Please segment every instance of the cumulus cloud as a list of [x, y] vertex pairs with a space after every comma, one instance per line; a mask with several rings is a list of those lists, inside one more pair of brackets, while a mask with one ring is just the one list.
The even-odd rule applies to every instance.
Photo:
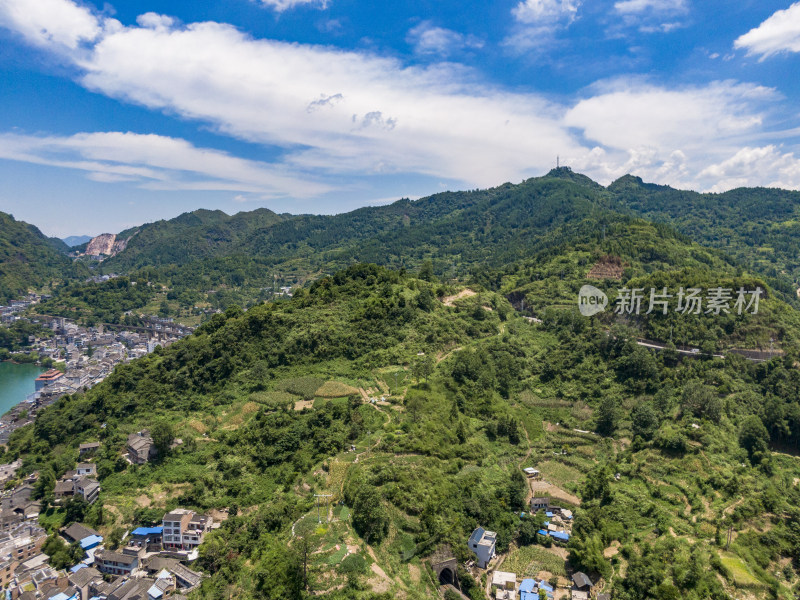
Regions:
[[762, 101], [775, 97], [775, 92], [766, 87], [730, 82], [716, 82], [705, 86], [671, 89], [623, 79], [593, 88], [597, 93], [580, 101], [566, 113], [565, 122], [568, 126], [581, 128], [587, 137], [614, 148], [659, 147], [688, 148], [706, 145], [712, 140], [719, 144], [726, 139], [753, 130], [762, 123], [763, 116], [755, 107]]
[[[617, 80], [594, 86], [591, 90], [592, 94], [579, 101], [565, 113], [564, 125], [579, 129], [587, 139], [595, 143], [604, 150], [602, 154], [576, 164], [606, 181], [628, 173], [636, 173], [651, 181], [694, 189], [709, 189], [714, 184], [709, 179], [710, 172], [701, 172], [708, 166], [723, 161], [742, 147], [742, 140], [758, 136], [767, 117], [765, 107], [779, 98], [773, 90], [759, 86], [726, 81], [679, 89], [669, 89], [634, 80]], [[751, 185], [761, 180], [753, 173], [747, 177]]]
[[76, 49], [81, 43], [90, 42], [98, 38], [102, 31], [100, 23], [89, 9], [75, 3], [62, 0], [37, 0], [33, 2], [26, 0], [4, 0], [0, 9], [0, 25], [17, 32], [23, 36], [31, 43], [38, 46], [47, 46], [60, 45], [72, 50]]
[[292, 174], [268, 164], [238, 158], [216, 150], [195, 147], [185, 140], [163, 136], [116, 132], [82, 133], [71, 136], [32, 136], [13, 134], [0, 134], [0, 158], [84, 171], [91, 180], [102, 182], [134, 182], [145, 189], [164, 190], [225, 190], [257, 193], [269, 197], [303, 196], [310, 197], [328, 191], [328, 186]]
[[512, 14], [518, 22], [529, 24], [551, 24], [559, 22], [564, 22], [569, 23], [574, 20], [580, 5], [580, 0], [523, 0], [512, 9]]
[[732, 156], [721, 162], [708, 166], [699, 174], [698, 178], [716, 182], [707, 189], [714, 192], [720, 192], [739, 187], [752, 185], [752, 181], [762, 181], [766, 187], [777, 187], [789, 189], [800, 189], [800, 159], [796, 158], [792, 152], [783, 152], [773, 144], [761, 147], [745, 147], [739, 150]]
[[740, 49], [745, 49], [749, 55], [760, 55], [761, 60], [776, 54], [786, 52], [800, 52], [800, 2], [796, 2], [786, 9], [777, 11], [757, 27], [735, 40], [734, 47]]
[[[410, 67], [397, 60], [362, 52], [252, 38], [231, 25], [213, 22], [181, 24], [167, 16], [147, 13], [133, 27], [96, 16], [68, 0], [42, 0], [64, 4], [90, 17], [87, 27], [60, 38], [38, 36], [50, 17], [40, 14], [41, 23], [18, 23], [10, 1], [0, 5], [1, 21], [79, 68], [78, 82], [94, 92], [189, 120], [223, 135], [270, 147], [271, 162], [250, 161], [167, 137], [110, 132], [63, 137], [0, 135], [0, 157], [82, 170], [98, 181], [121, 181], [164, 189], [225, 189], [238, 193], [311, 197], [339, 187], [342, 180], [397, 173], [434, 177], [473, 187], [515, 181], [550, 169], [557, 154], [604, 184], [629, 171], [658, 183], [709, 188], [728, 176], [713, 169], [744, 149], [765, 144], [753, 142], [770, 118], [769, 108], [782, 100], [773, 90], [755, 85], [726, 81], [676, 89], [653, 85], [644, 80], [617, 80], [592, 86], [580, 100], [556, 102], [536, 93], [512, 92], [484, 82], [470, 69], [452, 62]], [[520, 9], [520, 25], [535, 29], [533, 14], [563, 24], [574, 18], [573, 3], [551, 0], [525, 1]], [[754, 170], [746, 176], [750, 185], [793, 180], [789, 163], [780, 178]]]
[[618, 0], [614, 5], [615, 12], [620, 18], [620, 22], [611, 27], [612, 33], [616, 28], [619, 33], [626, 28], [636, 27], [640, 33], [667, 33], [686, 26], [686, 16], [689, 12], [689, 7], [686, 0]]
[[515, 21], [510, 33], [502, 42], [503, 46], [518, 54], [530, 51], [542, 50], [553, 45], [556, 41], [559, 33], [568, 27], [576, 18], [582, 0], [522, 0], [511, 11]]
[[447, 57], [459, 51], [466, 49], [478, 49], [483, 47], [483, 41], [472, 35], [465, 35], [449, 29], [435, 26], [429, 21], [423, 21], [410, 30], [406, 37], [406, 41], [413, 46], [416, 53], [422, 55], [434, 55], [442, 57]]

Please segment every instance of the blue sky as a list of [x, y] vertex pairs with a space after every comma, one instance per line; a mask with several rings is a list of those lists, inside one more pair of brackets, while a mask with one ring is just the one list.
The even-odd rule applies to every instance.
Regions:
[[110, 232], [198, 208], [219, 208], [229, 213], [265, 206], [279, 212], [333, 213], [446, 190], [488, 187], [543, 174], [560, 160], [606, 185], [625, 173], [681, 188], [718, 192], [741, 186], [800, 187], [800, 2], [661, 0], [511, 0], [499, 2], [439, 1], [370, 3], [341, 0], [112, 1], [94, 3], [72, 0], [0, 0], [0, 208], [54, 236]]

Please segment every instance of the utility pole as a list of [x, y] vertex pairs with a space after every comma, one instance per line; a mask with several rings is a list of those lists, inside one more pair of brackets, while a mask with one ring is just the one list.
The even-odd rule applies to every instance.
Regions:
[[[318, 520], [318, 524], [321, 524], [320, 507], [320, 498], [328, 498], [332, 496], [332, 494], [315, 494], [316, 502], [317, 506]], [[326, 511], [326, 523], [328, 520], [327, 509]], [[327, 501], [326, 506], [327, 508]]]

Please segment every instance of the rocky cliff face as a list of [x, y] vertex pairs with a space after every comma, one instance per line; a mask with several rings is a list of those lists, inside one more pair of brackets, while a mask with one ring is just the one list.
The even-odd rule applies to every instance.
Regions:
[[93, 238], [89, 243], [85, 252], [86, 255], [94, 256], [105, 255], [110, 255], [112, 254], [116, 239], [116, 235], [105, 233], [106, 234], [101, 234]]

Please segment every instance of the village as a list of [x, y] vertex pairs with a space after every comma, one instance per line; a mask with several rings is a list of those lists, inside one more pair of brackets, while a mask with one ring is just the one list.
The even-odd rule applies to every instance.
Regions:
[[48, 359], [65, 363], [65, 370], [51, 369], [37, 377], [35, 391], [0, 418], [0, 445], [7, 442], [11, 432], [34, 421], [36, 413], [42, 408], [51, 404], [64, 395], [78, 393], [99, 383], [112, 372], [115, 366], [152, 353], [159, 346], [166, 347], [190, 333], [191, 329], [174, 323], [170, 320], [152, 316], [146, 318], [147, 327], [129, 327], [99, 324], [95, 327], [83, 327], [63, 317], [25, 316], [24, 311], [33, 308], [43, 297], [30, 293], [26, 298], [12, 301], [9, 306], [0, 306], [0, 324], [9, 325], [20, 319], [39, 324], [50, 331], [50, 335], [28, 339], [29, 345], [22, 354], [39, 356], [39, 360]]
[[[105, 598], [109, 600], [160, 600], [168, 595], [174, 600], [181, 600], [202, 581], [203, 575], [192, 567], [206, 534], [220, 525], [213, 517], [182, 508], [167, 511], [158, 525], [147, 524], [129, 529], [118, 543], [107, 543], [99, 532], [83, 523], [72, 522], [57, 531], [58, 543], [67, 546], [74, 563], [58, 570], [51, 564], [52, 558], [43, 551], [53, 539], [38, 522], [43, 502], [32, 499], [39, 474], [35, 472], [10, 489], [4, 491], [0, 500], [0, 583], [5, 589], [7, 598], [13, 600], [88, 600], [92, 598]], [[96, 464], [91, 460], [100, 447], [100, 442], [88, 442], [80, 445], [80, 462], [57, 481], [54, 490], [55, 505], [79, 497], [88, 505], [96, 503], [101, 487], [96, 478]], [[123, 457], [131, 464], [142, 464], [157, 457], [158, 451], [147, 430], [130, 434]], [[0, 466], [0, 485], [14, 480], [22, 462], [18, 461]]]
[[[499, 600], [559, 600], [567, 598], [574, 600], [609, 600], [609, 594], [596, 593], [595, 586], [590, 577], [582, 572], [573, 572], [569, 586], [553, 580], [558, 578], [519, 576], [513, 572], [502, 570], [503, 560], [496, 552], [497, 533], [478, 526], [470, 536], [466, 546], [475, 557], [465, 565], [470, 573], [479, 581], [484, 571], [487, 576], [487, 597]], [[569, 541], [572, 531], [573, 511], [559, 506], [556, 498], [534, 495], [530, 499], [530, 516], [543, 514], [542, 529], [537, 530], [537, 539], [549, 545], [564, 546]], [[541, 472], [533, 467], [527, 467], [523, 469], [532, 493], [538, 489], [546, 489], [550, 485], [543, 481]], [[452, 588], [453, 572], [443, 574], [443, 569], [431, 564], [439, 572], [440, 580]]]

